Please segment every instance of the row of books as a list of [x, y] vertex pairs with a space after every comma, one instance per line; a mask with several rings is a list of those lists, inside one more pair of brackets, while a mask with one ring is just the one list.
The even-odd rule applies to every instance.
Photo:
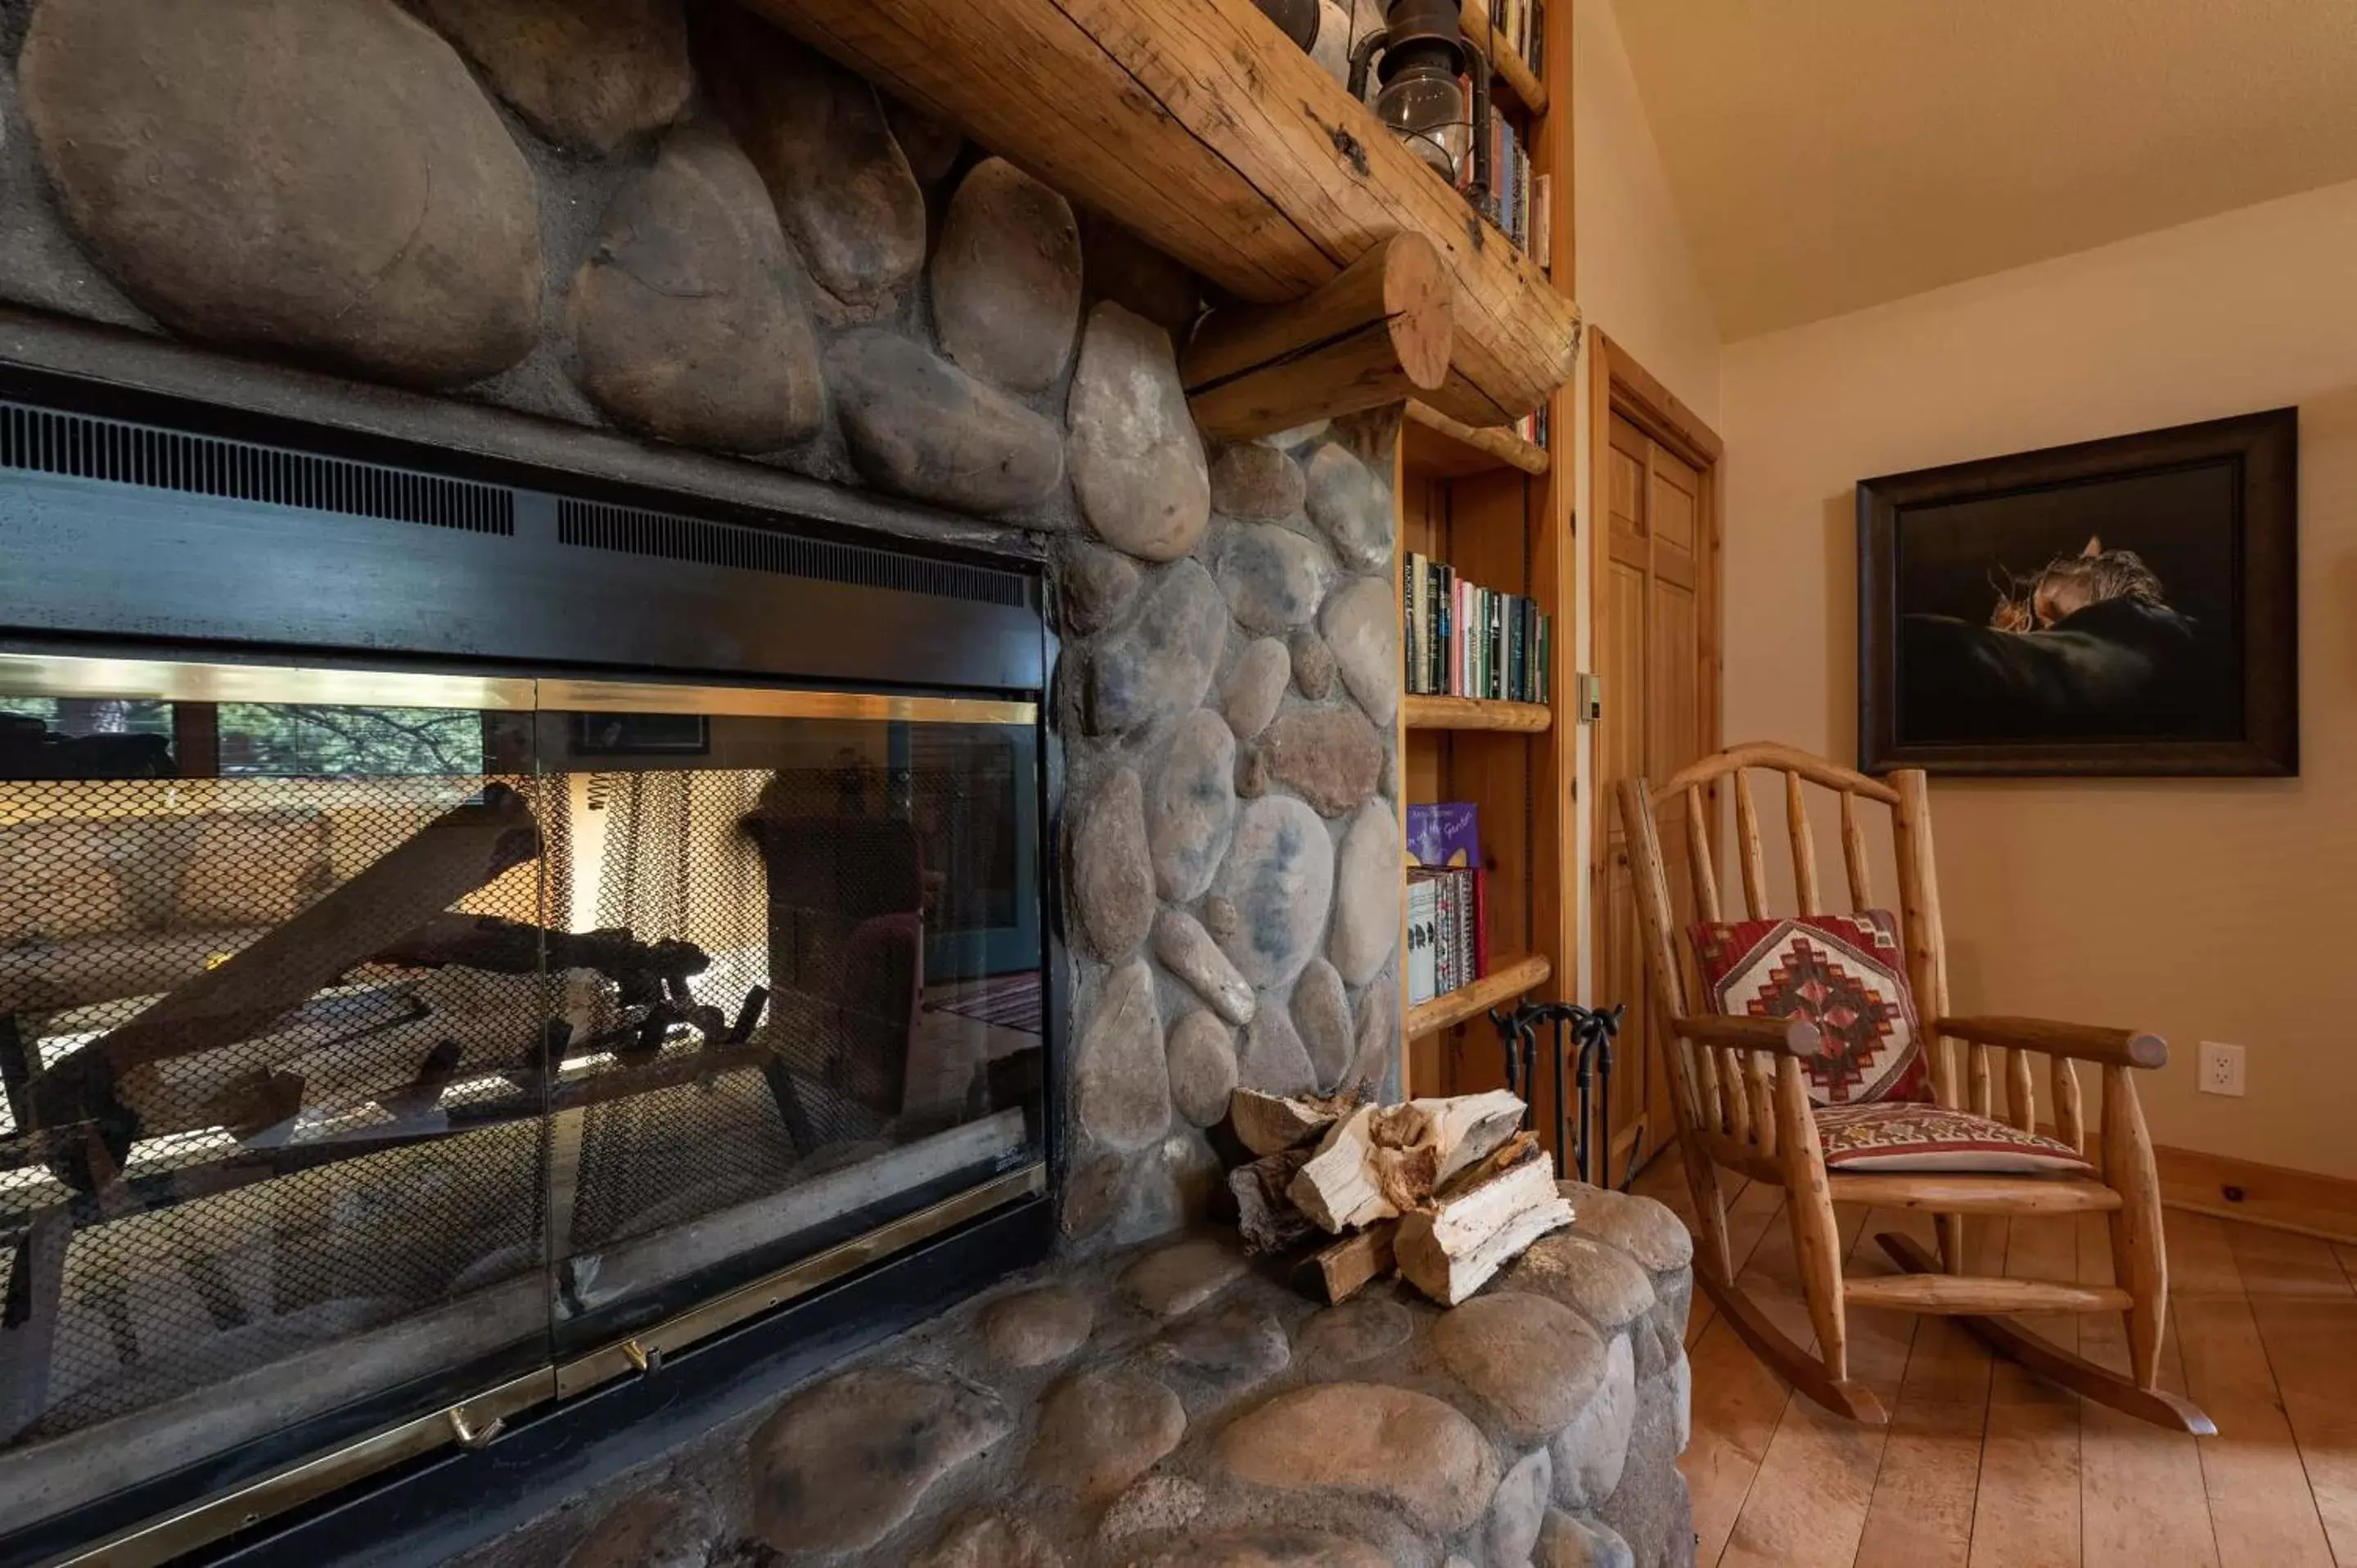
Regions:
[[1514, 422], [1510, 428], [1519, 437], [1537, 446], [1546, 447], [1549, 438], [1548, 407], [1544, 403]]
[[[1514, 127], [1503, 114], [1493, 114], [1490, 122], [1489, 145], [1491, 179], [1488, 193], [1480, 208], [1485, 217], [1543, 267], [1551, 267], [1551, 231], [1552, 177], [1534, 176], [1528, 156]], [[1469, 192], [1478, 165], [1473, 150], [1469, 148], [1456, 183], [1459, 192]], [[1470, 98], [1470, 82], [1460, 76], [1459, 85]]]
[[1550, 702], [1553, 618], [1527, 596], [1501, 593], [1462, 581], [1449, 564], [1411, 552], [1403, 573], [1405, 689], [1406, 693], [1542, 703]]
[[1415, 1005], [1468, 985], [1489, 972], [1485, 871], [1476, 867], [1415, 867], [1407, 872], [1407, 979], [1409, 1004]]
[[[1534, 211], [1534, 185], [1529, 157], [1514, 127], [1503, 115], [1491, 117], [1491, 182], [1488, 216], [1516, 247], [1529, 253], [1544, 266], [1551, 264], [1551, 258], [1534, 251], [1533, 235], [1545, 236], [1547, 226], [1544, 217]], [[1537, 181], [1536, 196], [1551, 207], [1551, 181], [1544, 177]]]
[[1527, 64], [1534, 76], [1544, 77], [1545, 0], [1490, 0], [1489, 16], [1495, 47], [1511, 49]]

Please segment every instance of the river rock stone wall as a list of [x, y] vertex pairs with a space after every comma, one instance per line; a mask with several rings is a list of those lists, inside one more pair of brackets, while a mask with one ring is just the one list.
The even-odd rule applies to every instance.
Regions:
[[1054, 699], [1067, 761], [1059, 865], [1071, 954], [1065, 1234], [1082, 1250], [1149, 1237], [1198, 1212], [1215, 1169], [1203, 1133], [1238, 1081], [1283, 1092], [1396, 1076], [1399, 906], [1392, 418], [1364, 418], [1237, 445], [1206, 444], [1189, 420], [1174, 354], [1204, 299], [1188, 270], [725, 0], [0, 0], [0, 304], [749, 461], [994, 523], [1010, 552], [1047, 561], [1065, 640]]
[[861, 1563], [965, 1568], [1686, 1568], [1695, 1551], [1688, 1492], [1673, 1460], [1685, 1441], [1690, 1373], [1683, 1345], [1692, 1291], [1690, 1240], [1676, 1216], [1651, 1200], [1564, 1183], [1578, 1216], [1573, 1230], [1544, 1239], [1466, 1305], [1442, 1312], [1392, 1280], [1340, 1306], [1322, 1310], [1247, 1262], [1229, 1236], [1208, 1230], [1023, 1278], [563, 1507], [467, 1560], [469, 1568], [709, 1568]]

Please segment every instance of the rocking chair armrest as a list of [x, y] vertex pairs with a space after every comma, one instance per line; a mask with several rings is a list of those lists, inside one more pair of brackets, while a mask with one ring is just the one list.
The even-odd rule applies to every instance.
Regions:
[[2124, 1068], [2157, 1069], [2166, 1065], [2169, 1054], [2164, 1038], [2147, 1032], [2072, 1024], [2015, 1016], [1939, 1017], [1932, 1025], [1933, 1033], [1982, 1045], [2040, 1052], [2053, 1056]]
[[1696, 1044], [1725, 1048], [1768, 1051], [1804, 1058], [1814, 1058], [1821, 1049], [1821, 1034], [1814, 1026], [1799, 1017], [1780, 1018], [1712, 1015], [1678, 1018], [1672, 1025], [1673, 1033]]

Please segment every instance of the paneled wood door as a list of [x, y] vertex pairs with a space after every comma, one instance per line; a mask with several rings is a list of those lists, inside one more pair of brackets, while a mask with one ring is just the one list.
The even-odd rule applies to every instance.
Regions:
[[[1597, 467], [1594, 510], [1602, 522], [1594, 542], [1593, 660], [1602, 686], [1602, 714], [1593, 740], [1591, 908], [1597, 920], [1591, 1003], [1627, 1004], [1610, 1096], [1610, 1168], [1616, 1179], [1651, 1157], [1675, 1133], [1659, 1026], [1648, 1001], [1630, 864], [1612, 792], [1620, 779], [1641, 775], [1658, 783], [1717, 746], [1720, 678], [1717, 646], [1718, 550], [1714, 493], [1717, 440], [1632, 366], [1606, 349], [1598, 355], [1597, 381], [1610, 386], [1611, 404], [1590, 450]], [[1689, 879], [1685, 828], [1665, 825], [1662, 843], [1684, 920]], [[1647, 389], [1667, 401], [1666, 410], [1646, 406]]]

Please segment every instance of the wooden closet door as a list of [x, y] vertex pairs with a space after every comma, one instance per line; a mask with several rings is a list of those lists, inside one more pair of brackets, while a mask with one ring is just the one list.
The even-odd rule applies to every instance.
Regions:
[[[1596, 666], [1602, 682], [1603, 711], [1596, 737], [1595, 774], [1602, 832], [1590, 903], [1598, 917], [1595, 1001], [1627, 1004], [1610, 1099], [1613, 1175], [1648, 1157], [1675, 1133], [1660, 1026], [1648, 994], [1630, 863], [1613, 792], [1621, 779], [1641, 775], [1658, 785], [1708, 748], [1717, 698], [1709, 682], [1707, 558], [1702, 471], [1616, 413], [1610, 420], [1606, 528], [1597, 592]], [[1692, 917], [1686, 830], [1682, 814], [1672, 813], [1661, 824], [1662, 845], [1681, 923]]]

